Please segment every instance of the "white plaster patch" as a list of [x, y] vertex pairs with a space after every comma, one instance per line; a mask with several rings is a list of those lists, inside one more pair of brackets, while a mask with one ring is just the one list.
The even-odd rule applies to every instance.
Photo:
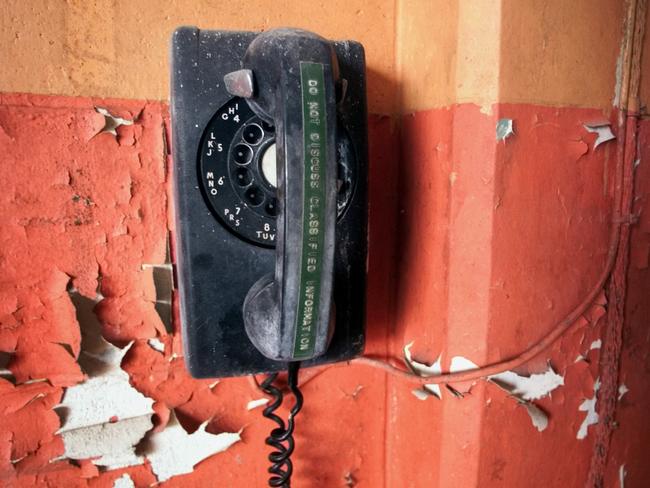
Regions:
[[152, 427], [153, 400], [145, 396], [130, 385], [128, 375], [119, 365], [132, 344], [121, 349], [104, 340], [101, 334], [101, 326], [93, 311], [96, 304], [104, 298], [99, 294], [93, 300], [82, 296], [75, 290], [71, 290], [70, 295], [75, 307], [82, 334], [81, 349], [78, 361], [87, 378], [84, 382], [65, 389], [61, 403], [54, 408], [61, 419], [61, 427], [57, 433], [61, 435], [64, 445], [64, 455], [60, 458], [79, 459], [92, 459], [94, 464], [112, 469], [144, 463], [144, 459], [135, 454], [135, 447]]
[[237, 442], [241, 440], [240, 433], [222, 433], [217, 435], [206, 432], [207, 422], [203, 423], [194, 433], [188, 434], [182, 427], [172, 411], [168, 425], [163, 431], [153, 434], [150, 439], [146, 455], [151, 464], [151, 468], [160, 483], [174, 476], [192, 472], [197, 463], [217, 453], [224, 451]]
[[629, 388], [624, 384], [620, 384], [618, 390], [618, 395], [617, 399], [619, 402], [628, 391], [629, 393]]
[[127, 472], [114, 481], [113, 488], [135, 488], [135, 485], [132, 479]]
[[145, 459], [135, 454], [135, 447], [153, 426], [150, 416], [148, 415], [123, 420], [115, 423], [107, 423], [90, 425], [74, 430], [61, 433], [63, 439], [65, 450], [63, 458], [74, 459], [92, 459], [93, 464], [104, 467], [109, 470], [142, 464]]
[[55, 409], [62, 418], [62, 425], [57, 433], [62, 436], [65, 450], [63, 457], [73, 459], [93, 459], [93, 464], [113, 469], [142, 463], [143, 459], [135, 454], [135, 446], [153, 426], [151, 419], [153, 412], [153, 400], [145, 396], [130, 385], [128, 374], [120, 368], [120, 362], [132, 344], [122, 349], [117, 348], [100, 337], [94, 337], [93, 350], [82, 350], [83, 361], [88, 365], [90, 377], [85, 381], [66, 390], [61, 403]]

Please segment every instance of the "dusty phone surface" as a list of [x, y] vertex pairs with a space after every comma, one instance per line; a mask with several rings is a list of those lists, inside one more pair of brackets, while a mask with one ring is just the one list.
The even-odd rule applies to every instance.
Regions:
[[[172, 41], [171, 72], [171, 103], [173, 135], [176, 273], [180, 298], [185, 361], [194, 377], [223, 377], [285, 370], [289, 361], [303, 361], [303, 366], [346, 360], [361, 354], [364, 345], [365, 291], [367, 244], [367, 124], [363, 46], [353, 41], [329, 41], [299, 30], [279, 30], [276, 35], [245, 32], [211, 31], [186, 26], [175, 31]], [[320, 281], [304, 282], [313, 262]], [[323, 324], [308, 328], [312, 312]], [[314, 222], [320, 232], [310, 236]], [[322, 185], [314, 187], [314, 179], [322, 178]]]

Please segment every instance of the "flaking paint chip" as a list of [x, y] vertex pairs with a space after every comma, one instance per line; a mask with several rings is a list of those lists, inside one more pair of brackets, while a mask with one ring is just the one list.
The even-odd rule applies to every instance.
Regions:
[[498, 120], [496, 127], [496, 141], [505, 141], [509, 137], [514, 136], [514, 124], [513, 119], [503, 118]]
[[[449, 371], [452, 373], [463, 372], [474, 370], [479, 368], [479, 366], [470, 360], [461, 356], [455, 356], [451, 359]], [[469, 386], [465, 386], [463, 390], [459, 390], [450, 386], [451, 385], [446, 385], [448, 391], [450, 391], [454, 396], [458, 398], [462, 398], [465, 394], [469, 393], [471, 389], [476, 383], [474, 380]]]
[[548, 426], [548, 418], [547, 414], [532, 402], [521, 402], [522, 406], [525, 408], [531, 419], [533, 425], [539, 432], [543, 432]]
[[[418, 388], [413, 390], [412, 389], [412, 394], [419, 400], [424, 401], [428, 399], [430, 396], [432, 394], [424, 390], [424, 388]], [[435, 394], [434, 395], [438, 398], [440, 398], [440, 396]], [[436, 385], [431, 385], [434, 386], [438, 386]]]
[[148, 345], [153, 349], [159, 352], [164, 353], [165, 349], [165, 345], [160, 339], [156, 338], [152, 338], [147, 341]]
[[621, 464], [619, 468], [619, 484], [620, 488], [624, 488], [625, 483], [625, 479], [627, 475], [627, 472], [624, 464]]
[[628, 391], [629, 393], [629, 388], [624, 384], [620, 384], [618, 390], [618, 395], [617, 399], [619, 402]]
[[596, 410], [597, 393], [600, 388], [600, 381], [598, 378], [593, 385], [593, 397], [589, 399], [585, 399], [579, 406], [579, 411], [586, 412], [585, 417], [577, 433], [576, 438], [582, 440], [586, 438], [589, 426], [597, 424], [600, 419]]
[[262, 399], [253, 400], [248, 402], [247, 406], [247, 410], [252, 410], [261, 406], [262, 406], [266, 405], [269, 401], [269, 399], [267, 398], [260, 398]]
[[564, 377], [556, 373], [549, 364], [547, 370], [542, 373], [537, 373], [526, 376], [519, 375], [511, 371], [507, 371], [489, 377], [489, 380], [506, 390], [509, 394], [527, 401], [540, 399], [549, 395], [554, 390], [559, 387], [564, 385]]
[[464, 372], [474, 370], [479, 368], [479, 366], [470, 360], [464, 357], [460, 356], [455, 356], [451, 358], [450, 368], [450, 372], [454, 373], [457, 372]]
[[96, 112], [104, 116], [104, 126], [99, 133], [109, 133], [113, 135], [117, 136], [116, 129], [123, 125], [133, 125], [134, 121], [113, 115], [105, 108], [99, 107], [95, 107]]
[[584, 127], [588, 132], [597, 134], [597, 137], [593, 147], [594, 151], [600, 144], [616, 138], [611, 129], [611, 124], [608, 122], [595, 122], [597, 123], [584, 124]]
[[590, 350], [600, 349], [602, 346], [602, 340], [600, 339], [596, 339], [598, 340], [594, 340], [590, 345]]
[[[554, 371], [549, 363], [545, 372], [532, 374], [528, 376], [520, 375], [512, 371], [506, 371], [484, 378], [505, 391], [521, 405], [525, 408], [534, 427], [540, 432], [544, 431], [548, 426], [548, 415], [540, 408], [532, 402], [550, 395], [552, 391], [564, 384], [564, 377]], [[411, 353], [412, 342], [404, 346], [404, 359], [406, 364], [415, 375], [423, 377], [432, 376], [437, 376], [441, 374], [441, 356], [431, 365], [423, 364], [413, 360]], [[462, 356], [453, 356], [450, 363], [450, 373], [470, 371], [480, 368], [472, 361]], [[420, 388], [412, 390], [412, 394], [420, 400], [426, 400], [429, 396], [433, 395], [440, 399], [441, 395], [440, 385], [430, 384]], [[463, 398], [463, 393], [453, 388], [449, 385], [445, 385], [448, 391], [458, 398]]]
[[[412, 342], [404, 346], [403, 352], [406, 364], [413, 373], [419, 376], [425, 377], [430, 376], [436, 376], [441, 374], [441, 355], [439, 355], [436, 361], [430, 365], [427, 365], [413, 360], [410, 350], [414, 343]], [[441, 390], [440, 385], [434, 384], [427, 384], [420, 388], [416, 389], [412, 392], [419, 400], [424, 400], [431, 394], [441, 400]]]

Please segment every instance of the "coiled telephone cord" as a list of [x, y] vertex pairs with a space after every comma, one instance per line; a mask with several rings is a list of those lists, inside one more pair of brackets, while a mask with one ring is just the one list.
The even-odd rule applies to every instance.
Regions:
[[295, 417], [301, 409], [303, 404], [303, 396], [298, 387], [298, 380], [299, 362], [291, 362], [288, 368], [288, 386], [295, 399], [294, 405], [290, 411], [286, 424], [275, 412], [281, 405], [283, 401], [283, 395], [282, 390], [273, 384], [279, 373], [271, 374], [260, 384], [260, 388], [274, 399], [263, 409], [263, 416], [275, 422], [279, 426], [273, 429], [264, 442], [275, 449], [269, 454], [268, 459], [271, 463], [268, 472], [272, 474], [268, 481], [269, 487], [290, 488], [293, 465], [290, 458], [295, 446], [293, 435], [295, 424]]

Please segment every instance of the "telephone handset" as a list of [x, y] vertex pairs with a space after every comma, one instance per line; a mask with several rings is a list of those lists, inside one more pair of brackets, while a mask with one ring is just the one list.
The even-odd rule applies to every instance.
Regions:
[[261, 34], [180, 28], [174, 33], [172, 45], [172, 107], [177, 270], [186, 363], [194, 377], [220, 377], [284, 370], [289, 362], [304, 361], [304, 366], [349, 359], [363, 352], [364, 324], [367, 221], [367, 150], [364, 55], [360, 44], [350, 41], [331, 42], [309, 32], [295, 29], [276, 29]]

